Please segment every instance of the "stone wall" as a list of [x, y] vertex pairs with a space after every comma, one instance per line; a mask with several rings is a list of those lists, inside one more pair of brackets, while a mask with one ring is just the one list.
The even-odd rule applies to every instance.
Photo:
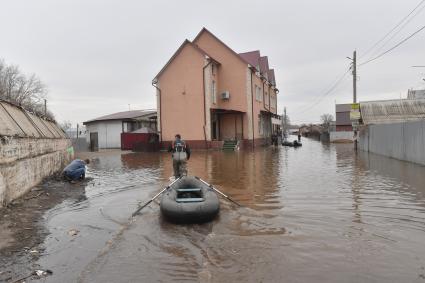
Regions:
[[73, 157], [73, 149], [70, 141], [65, 134], [55, 122], [44, 119], [27, 112], [21, 108], [13, 105], [9, 103], [0, 101], [0, 207], [23, 195], [45, 178], [61, 170]]

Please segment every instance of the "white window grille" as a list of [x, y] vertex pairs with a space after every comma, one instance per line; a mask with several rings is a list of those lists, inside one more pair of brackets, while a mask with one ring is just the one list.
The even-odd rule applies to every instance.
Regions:
[[271, 95], [271, 103], [270, 101], [271, 107], [276, 108], [277, 103], [276, 102], [276, 95]]
[[213, 104], [217, 104], [216, 88], [216, 83], [214, 79], [212, 82], [212, 90], [211, 88], [212, 96], [212, 100]]
[[262, 101], [262, 98], [261, 87], [260, 87], [256, 85], [255, 86], [256, 96], [256, 100], [258, 101]]

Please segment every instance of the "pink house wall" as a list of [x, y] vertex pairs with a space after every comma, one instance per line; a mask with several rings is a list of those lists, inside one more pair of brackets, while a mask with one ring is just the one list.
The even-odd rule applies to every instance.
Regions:
[[[243, 112], [243, 123], [237, 113], [237, 128], [238, 134], [243, 134], [243, 139], [249, 142], [253, 140], [252, 131], [252, 126], [256, 145], [263, 136], [259, 132], [259, 115], [261, 110], [276, 113], [276, 109], [268, 107], [269, 99], [263, 96], [263, 81], [256, 74], [251, 72], [247, 63], [208, 31], [204, 31], [199, 34], [192, 43], [200, 47], [201, 51], [190, 43], [185, 44], [178, 54], [172, 60], [158, 78], [158, 86], [161, 90], [161, 101], [160, 112], [163, 141], [171, 141], [176, 133], [180, 133], [185, 140], [198, 142], [200, 147], [204, 145], [204, 115], [203, 68], [208, 62], [205, 56], [210, 56], [220, 64], [214, 67], [214, 73], [206, 81], [205, 89], [207, 106], [213, 109], [223, 109]], [[235, 138], [235, 123], [234, 115], [220, 115], [220, 139]], [[213, 104], [210, 99], [213, 79], [215, 81], [217, 102]], [[256, 100], [255, 84], [261, 88], [261, 101]], [[230, 100], [221, 100], [221, 94], [225, 91], [230, 91]], [[275, 92], [271, 88], [264, 84], [269, 96]], [[207, 74], [211, 73], [207, 67]], [[243, 130], [239, 130], [242, 123]], [[210, 123], [209, 118], [206, 124]], [[252, 114], [252, 124], [250, 118]]]
[[176, 133], [180, 133], [185, 140], [204, 140], [204, 135], [203, 130], [204, 120], [202, 83], [203, 79], [202, 69], [204, 65], [204, 58], [202, 54], [189, 44], [186, 44], [180, 52], [160, 76], [158, 85], [161, 90], [161, 107], [162, 137], [163, 141], [169, 141], [173, 140]]
[[[217, 88], [217, 104], [216, 108], [234, 110], [245, 112], [246, 110], [246, 103], [245, 94], [246, 90], [245, 86], [246, 78], [246, 71], [247, 65], [231, 51], [209, 33], [204, 31], [199, 37], [195, 39], [193, 43], [197, 45], [205, 51], [221, 64], [218, 69], [218, 79], [219, 77]], [[224, 91], [230, 91], [230, 99], [225, 101], [221, 100], [219, 96]]]

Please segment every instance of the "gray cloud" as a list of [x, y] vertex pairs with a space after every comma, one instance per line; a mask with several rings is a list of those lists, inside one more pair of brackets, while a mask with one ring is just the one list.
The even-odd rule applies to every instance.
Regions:
[[[70, 120], [75, 123], [113, 112], [127, 110], [130, 103], [132, 109], [155, 107], [155, 92], [150, 84], [152, 79], [186, 37], [191, 40], [204, 25], [237, 52], [260, 49], [263, 54], [269, 56], [270, 67], [275, 68], [280, 94], [278, 104], [280, 113], [285, 105], [293, 122], [317, 122], [322, 113], [334, 113], [334, 102], [351, 102], [351, 87], [350, 76], [333, 92], [312, 107], [308, 107], [320, 97], [338, 76], [348, 68], [349, 62], [346, 58], [356, 48], [360, 55], [389, 30], [417, 4], [417, 0], [395, 1], [374, 0], [346, 1], [336, 0], [306, 1], [193, 1], [87, 1], [79, 0], [67, 1], [9, 1], [2, 4], [3, 13], [0, 19], [0, 55], [6, 62], [20, 65], [23, 71], [37, 73], [49, 87], [49, 105], [59, 120]], [[425, 69], [413, 69], [411, 65], [425, 65], [425, 32], [418, 35], [388, 55], [359, 69], [359, 100], [397, 98], [411, 87], [424, 86], [421, 82]], [[389, 47], [424, 24], [423, 19], [424, 12], [411, 21]]]

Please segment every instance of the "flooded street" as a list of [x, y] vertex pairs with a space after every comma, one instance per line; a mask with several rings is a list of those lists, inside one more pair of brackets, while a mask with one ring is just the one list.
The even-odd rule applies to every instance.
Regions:
[[[169, 153], [116, 153], [98, 157], [90, 164], [87, 176], [93, 178], [86, 184], [84, 197], [63, 202], [47, 212], [43, 217], [50, 234], [43, 240], [44, 251], [37, 263], [43, 268], [53, 270], [53, 275], [45, 278], [43, 282], [163, 282], [183, 281], [194, 282], [425, 282], [425, 167], [363, 152], [354, 153], [352, 144], [327, 145], [304, 138], [302, 148], [279, 147], [233, 152], [211, 151], [194, 151], [188, 165], [190, 174], [200, 176], [245, 206], [240, 208], [222, 199], [220, 215], [215, 221], [201, 225], [176, 225], [168, 223], [160, 217], [159, 205], [152, 203], [131, 221], [127, 220], [140, 202], [145, 203], [167, 183], [172, 171]], [[76, 229], [78, 234], [70, 236], [69, 229]]]

